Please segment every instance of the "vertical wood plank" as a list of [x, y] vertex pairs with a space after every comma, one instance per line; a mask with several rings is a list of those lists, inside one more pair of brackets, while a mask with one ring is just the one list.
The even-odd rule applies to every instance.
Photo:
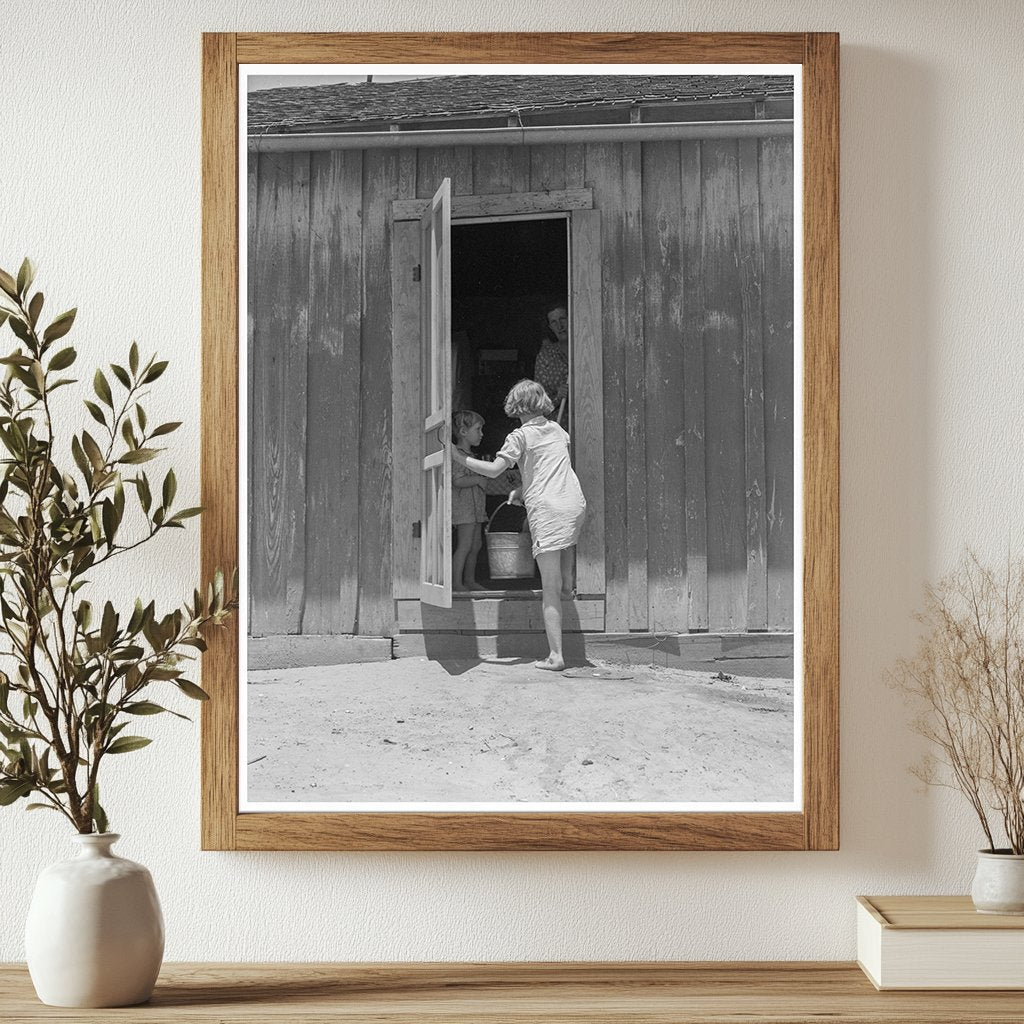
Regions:
[[467, 146], [459, 146], [454, 149], [451, 170], [449, 175], [452, 179], [452, 195], [471, 195], [475, 194], [473, 170], [473, 147]]
[[626, 443], [624, 393], [624, 352], [627, 342], [624, 267], [626, 256], [625, 248], [621, 144], [595, 143], [586, 146], [586, 175], [593, 188], [595, 207], [601, 214], [602, 334], [604, 425], [605, 537], [605, 627], [608, 632], [624, 632], [629, 630], [629, 577], [627, 516]]
[[420, 226], [418, 221], [402, 221], [394, 223], [392, 271], [393, 317], [394, 325], [392, 359], [393, 386], [392, 419], [393, 424], [392, 459], [393, 574], [395, 599], [420, 597], [420, 538], [413, 538], [413, 524], [420, 519], [422, 476], [422, 425], [420, 379], [420, 283], [413, 280], [413, 267], [420, 262]]
[[642, 166], [642, 147], [640, 143], [626, 143], [622, 147], [623, 256], [623, 370], [625, 443], [622, 450], [625, 462], [628, 581], [627, 585], [628, 629], [645, 632], [649, 625], [648, 566], [648, 452], [646, 436], [646, 359]]
[[[202, 35], [202, 307], [201, 502], [206, 511], [201, 520], [201, 579], [211, 580], [217, 568], [230, 569], [238, 562], [238, 312], [238, 151], [236, 36], [228, 33]], [[232, 617], [221, 630], [213, 630], [208, 637], [209, 647], [202, 660], [202, 684], [211, 696], [201, 713], [201, 840], [203, 849], [234, 849], [236, 843], [235, 824], [238, 807], [238, 711], [239, 631], [237, 618]]]
[[[420, 263], [420, 229], [418, 221], [393, 222], [392, 275], [393, 320], [392, 365], [393, 387], [392, 418], [392, 533], [393, 589], [395, 598], [418, 598], [420, 590], [420, 539], [412, 537], [413, 523], [419, 520], [422, 505], [420, 355], [420, 283], [413, 281], [413, 268]], [[417, 151], [400, 150], [398, 198], [416, 198]]]
[[706, 631], [708, 626], [706, 457], [705, 452], [706, 427], [705, 406], [702, 200], [701, 175], [701, 144], [698, 139], [681, 143], [680, 161], [682, 208], [683, 374], [683, 404], [684, 500], [686, 545], [687, 629], [691, 631]]
[[416, 198], [417, 169], [418, 155], [415, 148], [404, 148], [399, 151], [398, 194], [400, 198]]
[[811, 849], [838, 849], [839, 841], [839, 350], [839, 35], [834, 33], [807, 33], [803, 83], [804, 113], [804, 265], [803, 284], [804, 328], [803, 407], [804, 551], [803, 566], [804, 656], [804, 767], [805, 845]]
[[763, 259], [763, 314], [765, 411], [767, 607], [768, 627], [785, 632], [794, 628], [795, 481], [794, 462], [794, 333], [793, 278], [794, 271], [793, 144], [788, 138], [762, 140], [760, 194]]
[[758, 139], [741, 139], [738, 144], [740, 279], [743, 345], [746, 502], [747, 603], [746, 630], [767, 630], [767, 596], [765, 432], [764, 416], [762, 292]]
[[564, 145], [530, 146], [530, 191], [542, 191], [565, 188], [566, 172]]
[[602, 387], [601, 215], [598, 210], [576, 210], [571, 215], [572, 258], [571, 262], [573, 334], [573, 432], [576, 439], [585, 439], [585, 443], [575, 445], [575, 463], [588, 505], [587, 515], [577, 548], [577, 589], [580, 594], [603, 594], [605, 585], [603, 394]]
[[512, 192], [512, 146], [477, 146], [471, 149], [473, 161], [473, 179], [474, 193], [478, 195], [489, 194], [506, 194]]
[[[419, 198], [431, 198], [445, 177], [453, 178], [453, 194], [456, 190], [454, 177], [458, 166], [456, 147], [433, 147], [417, 149], [416, 193]], [[461, 169], [465, 174], [465, 165]]]
[[642, 145], [644, 274], [645, 290], [644, 329], [646, 365], [646, 393], [645, 412], [648, 505], [647, 539], [648, 625], [652, 631], [683, 631], [686, 627], [685, 532], [683, 506], [683, 438], [681, 256], [682, 204], [680, 186], [680, 149], [678, 141]]
[[512, 149], [511, 172], [511, 192], [526, 192], [531, 190], [531, 147], [523, 145], [514, 145]]
[[358, 467], [345, 454], [359, 435], [360, 411], [359, 379], [362, 228], [362, 152], [356, 149], [312, 154], [311, 195], [310, 302], [307, 405], [306, 530], [306, 584], [302, 632], [308, 634], [354, 633], [356, 617], [359, 532]]
[[743, 631], [746, 620], [746, 513], [744, 451], [742, 306], [739, 291], [738, 186], [737, 143], [733, 140], [703, 142], [702, 161], [704, 228], [704, 269], [707, 499], [708, 507], [708, 578], [709, 628], [716, 632]]
[[585, 180], [585, 148], [582, 143], [566, 144], [564, 157], [565, 171], [565, 188], [579, 188], [584, 186]]
[[249, 461], [251, 512], [255, 525], [250, 553], [250, 585], [253, 591], [250, 631], [253, 636], [299, 633], [301, 625], [305, 570], [305, 467], [309, 275], [309, 153], [263, 154], [259, 174], [256, 283], [258, 317], [254, 332], [253, 377]]
[[364, 186], [362, 328], [360, 388], [362, 398], [360, 414], [359, 459], [360, 540], [359, 559], [358, 634], [370, 636], [389, 636], [394, 630], [391, 552], [391, 515], [387, 512], [391, 497], [392, 380], [391, 375], [392, 325], [391, 266], [391, 202], [396, 198], [398, 185], [398, 151], [368, 150], [364, 156]]

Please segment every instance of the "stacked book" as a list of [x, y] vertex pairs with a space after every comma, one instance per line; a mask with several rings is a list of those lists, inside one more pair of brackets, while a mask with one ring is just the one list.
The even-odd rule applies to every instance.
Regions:
[[976, 911], [969, 896], [918, 896], [860, 897], [857, 909], [857, 940], [858, 962], [877, 989], [1024, 989], [1024, 915], [982, 914]]

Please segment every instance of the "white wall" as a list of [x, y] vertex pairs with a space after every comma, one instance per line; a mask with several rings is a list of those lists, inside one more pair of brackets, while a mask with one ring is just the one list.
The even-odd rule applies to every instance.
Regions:
[[[199, 38], [201, 30], [839, 30], [842, 42], [842, 850], [816, 854], [202, 854], [198, 847], [198, 729], [174, 720], [156, 720], [157, 743], [118, 762], [106, 796], [123, 854], [148, 864], [163, 897], [170, 959], [824, 959], [853, 957], [856, 893], [966, 892], [979, 836], [963, 805], [944, 791], [921, 792], [905, 769], [921, 746], [906, 727], [907, 713], [882, 676], [897, 654], [909, 652], [921, 583], [949, 567], [967, 542], [992, 558], [1021, 543], [1021, 286], [1024, 179], [1022, 24], [1015, 3], [959, 0], [794, 0], [790, 3], [570, 0], [568, 4], [393, 1], [374, 4], [180, 1], [176, 4], [8, 0], [0, 42], [0, 266], [10, 269], [28, 252], [54, 307], [82, 309], [73, 336], [87, 361], [116, 360], [133, 339], [174, 359], [149, 411], [187, 421], [171, 447], [184, 497], [198, 493], [199, 325]], [[21, 922], [38, 868], [69, 853], [68, 829], [55, 815], [0, 810], [0, 960], [22, 958]], [[196, 528], [132, 563], [113, 585], [123, 599], [145, 590], [168, 603], [190, 593], [198, 568]]]

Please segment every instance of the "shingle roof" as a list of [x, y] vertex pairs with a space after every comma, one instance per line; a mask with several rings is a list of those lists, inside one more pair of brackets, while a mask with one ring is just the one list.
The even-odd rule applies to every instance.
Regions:
[[248, 98], [248, 132], [296, 132], [431, 120], [524, 114], [544, 110], [625, 107], [638, 103], [676, 103], [714, 99], [793, 95], [792, 76], [738, 75], [701, 75], [697, 76], [639, 75], [606, 76], [586, 75], [458, 75], [388, 82], [344, 83], [310, 87], [287, 87], [252, 92]]

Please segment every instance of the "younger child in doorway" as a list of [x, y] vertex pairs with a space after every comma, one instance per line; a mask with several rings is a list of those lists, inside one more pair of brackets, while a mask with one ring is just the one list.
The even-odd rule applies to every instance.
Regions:
[[[534, 554], [541, 573], [543, 615], [549, 647], [549, 657], [535, 663], [536, 667], [554, 671], [563, 670], [561, 600], [571, 599], [572, 553], [582, 528], [586, 505], [579, 482], [571, 466], [568, 450], [569, 436], [561, 426], [546, 418], [554, 406], [542, 386], [534, 380], [520, 380], [507, 394], [504, 407], [506, 414], [520, 420], [521, 426], [511, 432], [492, 463], [474, 459], [460, 447], [452, 449], [453, 462], [483, 476], [495, 478], [518, 462], [523, 478], [521, 501], [526, 507]], [[516, 504], [519, 492], [513, 492], [509, 500]]]
[[[482, 590], [482, 585], [476, 579], [476, 563], [482, 544], [482, 523], [487, 521], [485, 506], [485, 478], [467, 468], [465, 464], [453, 459], [452, 486], [452, 522], [456, 530], [456, 544], [453, 554], [453, 591]], [[477, 413], [468, 409], [454, 412], [452, 436], [456, 451], [466, 456], [481, 442], [484, 419]]]

